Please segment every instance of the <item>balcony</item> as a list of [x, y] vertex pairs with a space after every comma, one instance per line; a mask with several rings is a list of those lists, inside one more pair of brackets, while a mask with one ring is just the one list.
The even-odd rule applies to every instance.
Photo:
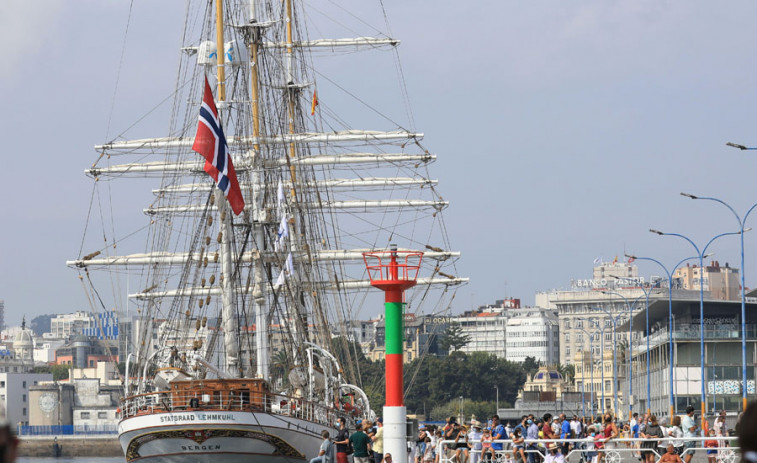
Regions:
[[[737, 324], [720, 324], [716, 325], [704, 325], [704, 339], [709, 341], [716, 340], [720, 341], [733, 340], [740, 340], [742, 336], [741, 325]], [[700, 324], [692, 323], [694, 324], [676, 324], [673, 333], [674, 342], [679, 341], [696, 341], [700, 340]], [[649, 345], [651, 350], [660, 345], [668, 343], [669, 339], [669, 333], [666, 326], [649, 335]], [[637, 341], [633, 344], [634, 355], [646, 351], [647, 339], [644, 335]], [[746, 324], [746, 331], [747, 340], [757, 340], [757, 324]]]

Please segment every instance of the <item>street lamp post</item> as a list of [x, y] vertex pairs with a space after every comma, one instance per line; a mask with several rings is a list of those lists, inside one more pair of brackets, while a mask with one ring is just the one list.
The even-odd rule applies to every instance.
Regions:
[[737, 232], [732, 232], [722, 233], [710, 239], [701, 251], [691, 239], [681, 234], [675, 233], [666, 233], [650, 228], [650, 232], [663, 236], [675, 236], [683, 239], [693, 246], [698, 257], [700, 265], [699, 269], [700, 273], [699, 283], [700, 289], [700, 355], [701, 385], [701, 400], [700, 404], [702, 416], [701, 417], [701, 429], [705, 429], [706, 423], [706, 416], [705, 373], [704, 333], [704, 295], [703, 291], [704, 285], [704, 265], [703, 267], [704, 254], [709, 246], [717, 239], [721, 237], [730, 235], [743, 234], [741, 231]]
[[[601, 397], [602, 395], [601, 408], [597, 410], [604, 413], [605, 405], [605, 391], [604, 368], [604, 327], [600, 324], [593, 320], [580, 317], [576, 319], [579, 320], [586, 321], [591, 324], [596, 324], [596, 328], [591, 336], [595, 335], [598, 329], [601, 334], [600, 345], [600, 354], [601, 376]], [[593, 365], [592, 367], [592, 374], [593, 372]]]
[[[640, 286], [639, 289], [641, 289], [645, 297], [645, 315], [646, 319], [645, 330], [647, 352], [646, 359], [647, 397], [647, 413], [651, 415], [651, 396], [650, 361], [649, 326], [649, 296], [651, 293], [651, 289], [646, 289]], [[633, 332], [629, 324], [629, 333]], [[625, 298], [616, 292], [615, 294], [617, 294], [625, 300]], [[640, 295], [635, 302], [642, 297]], [[633, 316], [631, 313], [631, 320]]]
[[[588, 331], [582, 327], [575, 327], [577, 328], [585, 333], [589, 337], [590, 351], [591, 377], [591, 382], [592, 386], [590, 390], [591, 398], [591, 412], [593, 417], [594, 403], [596, 398], [594, 376], [593, 344], [592, 334]], [[584, 406], [585, 404], [583, 393], [586, 377], [585, 374], [585, 365], [583, 353], [582, 354], [582, 368], [583, 372], [582, 377], [582, 399]], [[585, 416], [585, 407], [584, 410], [584, 418]]]
[[496, 391], [496, 408], [497, 412], [495, 413], [499, 414], [499, 400], [498, 385], [495, 385], [494, 387]]
[[[742, 336], [741, 340], [742, 348], [742, 412], [747, 408], [747, 371], [746, 348], [746, 331], [745, 308], [745, 250], [744, 241], [745, 223], [750, 213], [757, 207], [757, 203], [753, 204], [747, 211], [742, 219], [732, 206], [727, 203], [719, 199], [711, 197], [700, 197], [682, 192], [681, 195], [694, 199], [708, 200], [722, 204], [732, 212], [738, 221], [740, 229], [741, 276], [741, 324]], [[737, 145], [729, 142], [727, 145], [736, 147], [740, 149], [756, 149], [754, 148], [748, 148], [741, 145]]]
[[[633, 415], [633, 406], [631, 401], [633, 393], [633, 382], [632, 359], [633, 350], [632, 341], [632, 323], [629, 323], [629, 395], [628, 399], [629, 403], [629, 421]], [[629, 321], [631, 321], [633, 317], [633, 305], [638, 301], [640, 297], [636, 298], [633, 302], [633, 304], [629, 303], [629, 300], [620, 293], [613, 291], [602, 291], [602, 293], [607, 294], [615, 295], [622, 298], [629, 312]]]
[[[626, 255], [626, 257], [636, 260], [642, 260], [654, 262], [660, 266], [666, 273], [668, 280], [669, 306], [669, 353], [669, 398], [670, 402], [669, 419], [672, 419], [675, 411], [674, 404], [673, 366], [673, 326], [672, 303], [672, 275], [679, 266], [686, 261], [697, 258], [698, 257], [689, 257], [682, 260], [675, 265], [672, 272], [671, 272], [659, 261], [653, 258], [647, 257], [639, 257], [632, 255]], [[646, 374], [649, 375], [649, 370]], [[709, 254], [705, 256], [706, 258]]]
[[464, 404], [464, 397], [462, 396], [459, 397], [460, 403], [460, 421], [461, 425], [464, 425], [465, 423]]

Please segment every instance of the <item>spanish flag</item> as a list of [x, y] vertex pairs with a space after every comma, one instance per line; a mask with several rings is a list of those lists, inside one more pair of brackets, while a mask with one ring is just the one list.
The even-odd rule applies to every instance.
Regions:
[[615, 256], [615, 257], [612, 263], [615, 264], [619, 263], [618, 262], [618, 256]]
[[314, 89], [312, 100], [311, 111], [311, 115], [312, 117], [315, 113], [316, 105], [317, 107], [319, 103], [318, 100], [316, 90]]

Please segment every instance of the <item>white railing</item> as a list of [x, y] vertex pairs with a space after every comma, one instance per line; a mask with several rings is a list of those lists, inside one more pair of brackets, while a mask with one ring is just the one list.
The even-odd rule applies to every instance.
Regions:
[[223, 400], [218, 400], [212, 397], [204, 402], [202, 393], [185, 393], [166, 391], [160, 391], [130, 397], [123, 400], [119, 418], [121, 419], [144, 414], [190, 411], [239, 411], [260, 412], [286, 416], [291, 416], [322, 425], [333, 427], [338, 417], [347, 417], [348, 413], [325, 405], [297, 398], [267, 393], [262, 394], [253, 392], [244, 396], [236, 394], [230, 398], [227, 392]]
[[[674, 447], [680, 447], [691, 441], [694, 445], [690, 447], [686, 444], [686, 448], [681, 454], [681, 458], [690, 453], [704, 454], [707, 450], [714, 450], [717, 463], [736, 463], [740, 458], [740, 450], [737, 445], [737, 437], [697, 437], [673, 439], [669, 438], [646, 439], [642, 438], [615, 438], [608, 441], [589, 438], [524, 440], [524, 453], [527, 460], [538, 462], [548, 456], [547, 446], [550, 442], [556, 444], [560, 452], [566, 443], [571, 447], [567, 455], [563, 454], [567, 461], [572, 455], [581, 455], [586, 462], [591, 462], [591, 456], [602, 454], [604, 463], [637, 462], [640, 452], [648, 451], [653, 453], [657, 462], [665, 451], [668, 443], [673, 443]], [[473, 449], [480, 446], [481, 441], [468, 441], [468, 451], [457, 452], [455, 448], [456, 444], [454, 440], [445, 440], [438, 443], [435, 450], [438, 463], [474, 463], [492, 461], [489, 453], [482, 455], [482, 449]], [[494, 463], [523, 463], [521, 455], [515, 454], [511, 439], [490, 441], [502, 445], [502, 450], [495, 450]], [[658, 444], [652, 449], [640, 448], [640, 443], [656, 440]], [[589, 443], [603, 443], [605, 448], [590, 450], [586, 450]], [[718, 441], [719, 446], [715, 448], [706, 448], [703, 443], [710, 440]]]

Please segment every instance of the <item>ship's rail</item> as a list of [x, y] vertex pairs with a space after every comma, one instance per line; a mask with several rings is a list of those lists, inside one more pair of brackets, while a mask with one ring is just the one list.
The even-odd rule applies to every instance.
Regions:
[[168, 391], [157, 391], [124, 398], [118, 414], [120, 419], [143, 415], [149, 415], [159, 413], [190, 412], [200, 411], [207, 412], [241, 411], [265, 413], [294, 417], [326, 426], [333, 427], [339, 417], [355, 416], [354, 411], [351, 415], [347, 410], [340, 410], [336, 408], [298, 398], [267, 392], [239, 391], [235, 394], [212, 394], [201, 391], [184, 392]]

